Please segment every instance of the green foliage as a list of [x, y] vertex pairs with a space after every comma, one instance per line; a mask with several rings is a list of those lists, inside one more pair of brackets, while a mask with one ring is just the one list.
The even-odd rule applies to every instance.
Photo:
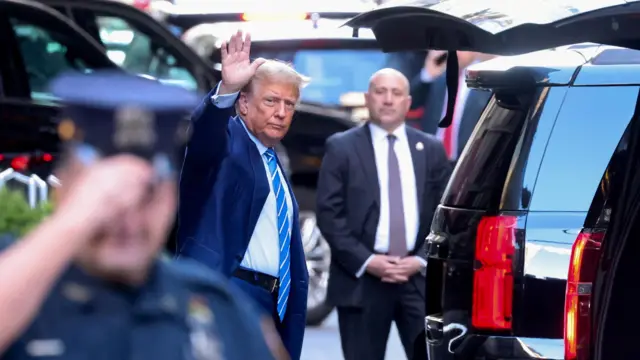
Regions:
[[11, 234], [15, 236], [22, 236], [38, 224], [47, 216], [52, 212], [52, 206], [51, 202], [46, 202], [35, 208], [31, 209], [26, 198], [25, 193], [21, 191], [11, 190], [4, 187], [0, 189], [0, 234]]

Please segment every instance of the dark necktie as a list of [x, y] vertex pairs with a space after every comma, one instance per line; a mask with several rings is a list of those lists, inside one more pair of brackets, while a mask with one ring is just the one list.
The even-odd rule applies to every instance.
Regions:
[[388, 253], [392, 256], [407, 256], [406, 234], [401, 182], [399, 164], [398, 159], [394, 150], [394, 145], [397, 138], [395, 135], [388, 135], [388, 180], [389, 214], [389, 248]]

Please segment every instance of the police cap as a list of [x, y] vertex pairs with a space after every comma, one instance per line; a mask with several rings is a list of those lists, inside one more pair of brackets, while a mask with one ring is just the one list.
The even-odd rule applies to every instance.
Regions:
[[62, 101], [63, 107], [58, 126], [58, 134], [62, 141], [70, 145], [74, 152], [81, 161], [89, 163], [98, 157], [103, 157], [123, 153], [130, 153], [146, 159], [153, 163], [159, 176], [167, 176], [173, 173], [177, 152], [187, 143], [189, 136], [189, 113], [198, 103], [197, 95], [186, 89], [176, 86], [163, 84], [158, 81], [117, 71], [100, 71], [89, 74], [69, 73], [61, 75], [51, 83], [51, 92]]

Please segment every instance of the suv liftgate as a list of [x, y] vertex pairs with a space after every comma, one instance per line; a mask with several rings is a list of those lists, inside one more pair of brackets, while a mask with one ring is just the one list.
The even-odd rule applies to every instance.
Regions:
[[[450, 229], [439, 228], [445, 223], [452, 224], [451, 219], [440, 219], [435, 215], [429, 240], [429, 261], [440, 266], [429, 266], [429, 271], [436, 270], [434, 274], [428, 274], [427, 279], [439, 278], [440, 289], [426, 298], [427, 318], [425, 322], [430, 358], [435, 360], [456, 359], [468, 359], [489, 338], [510, 337], [517, 340], [520, 335], [512, 317], [524, 287], [516, 281], [522, 278], [526, 255], [523, 243], [525, 231], [521, 214], [500, 212], [501, 204], [491, 204], [480, 212], [476, 212], [458, 222], [474, 221], [478, 224], [474, 244], [459, 244], [453, 236], [445, 236]], [[412, 6], [391, 6], [364, 13], [347, 22], [357, 36], [359, 27], [373, 29], [381, 49], [388, 52], [427, 49], [449, 50], [447, 74], [456, 74], [458, 66], [455, 51], [462, 50], [501, 55], [517, 55], [555, 47], [588, 42], [640, 49], [640, 24], [637, 20], [640, 13], [640, 3], [625, 3], [567, 17], [558, 21], [542, 24], [524, 23], [493, 34], [457, 17], [430, 9]], [[514, 95], [509, 87], [534, 88], [536, 83], [546, 80], [534, 72], [528, 72], [516, 67], [499, 73], [510, 82], [501, 87], [500, 79], [489, 72], [467, 73], [467, 81], [476, 85], [490, 83], [496, 94], [495, 99], [512, 109], [525, 109], [540, 96], [533, 92], [526, 96]], [[457, 87], [457, 77], [447, 77], [449, 100], [447, 113], [439, 126], [444, 127], [450, 125]], [[509, 353], [522, 353], [512, 359], [549, 358], [532, 352], [526, 345], [510, 343]], [[509, 131], [511, 124], [504, 123], [504, 131]], [[441, 216], [446, 217], [446, 212], [440, 211]], [[592, 359], [601, 359], [597, 354]]]

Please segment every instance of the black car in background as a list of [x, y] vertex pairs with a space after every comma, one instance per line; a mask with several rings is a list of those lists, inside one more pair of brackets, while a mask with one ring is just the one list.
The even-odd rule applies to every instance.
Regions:
[[39, 0], [37, 1], [55, 9], [72, 21], [101, 45], [109, 58], [115, 63], [129, 72], [153, 77], [164, 83], [180, 85], [191, 90], [205, 94], [216, 84], [220, 77], [218, 72], [214, 71], [208, 63], [196, 54], [168, 29], [147, 14], [123, 2], [110, 0]]
[[2, 55], [0, 61], [0, 170], [14, 167], [18, 170], [36, 174], [44, 180], [50, 173], [58, 151], [59, 141], [55, 119], [59, 110], [58, 104], [48, 91], [47, 84], [61, 72], [72, 70], [83, 72], [90, 72], [99, 69], [118, 69], [117, 65], [105, 57], [101, 45], [56, 11], [36, 2], [19, 0], [0, 0], [0, 44], [2, 44]]
[[[430, 360], [461, 359], [603, 359], [637, 359], [637, 325], [634, 276], [637, 262], [638, 210], [640, 143], [640, 42], [638, 18], [640, 3], [632, 2], [541, 23], [511, 23], [508, 29], [493, 35], [456, 16], [415, 6], [393, 6], [366, 13], [347, 22], [353, 28], [372, 28], [382, 48], [390, 52], [417, 49], [469, 50], [502, 55], [516, 55], [549, 48], [555, 49], [493, 60], [469, 69], [466, 84], [493, 94], [461, 156], [433, 220], [428, 242], [425, 335]], [[472, 16], [498, 16], [499, 11], [486, 7]]]
[[[47, 90], [48, 83], [60, 73], [71, 69], [86, 72], [104, 68], [118, 69], [154, 78], [164, 83], [182, 86], [204, 94], [214, 86], [219, 78], [219, 73], [209, 61], [199, 56], [164, 26], [145, 13], [121, 2], [106, 0], [38, 0], [0, 0], [0, 33], [3, 50], [0, 71], [2, 82], [0, 101], [2, 108], [0, 128], [0, 172], [11, 167], [18, 172], [37, 175], [44, 180], [48, 178], [57, 156], [59, 142], [55, 120], [58, 110], [56, 101]], [[300, 169], [314, 168], [323, 155], [324, 141], [328, 136], [356, 125], [349, 112], [322, 104], [302, 103], [297, 109], [295, 120], [284, 142], [293, 172], [292, 177], [295, 192], [299, 199], [312, 198], [308, 194], [313, 192], [313, 169], [310, 176]], [[307, 321], [312, 325], [319, 325], [333, 309], [324, 305], [329, 258], [328, 249], [316, 229], [313, 213], [304, 210], [312, 209], [314, 205], [301, 202], [301, 215], [307, 263], [313, 276]], [[350, 43], [364, 43], [374, 46], [374, 39], [348, 39]], [[167, 247], [170, 251], [174, 249], [175, 231], [170, 237]], [[322, 43], [316, 42], [314, 46], [322, 47]]]

